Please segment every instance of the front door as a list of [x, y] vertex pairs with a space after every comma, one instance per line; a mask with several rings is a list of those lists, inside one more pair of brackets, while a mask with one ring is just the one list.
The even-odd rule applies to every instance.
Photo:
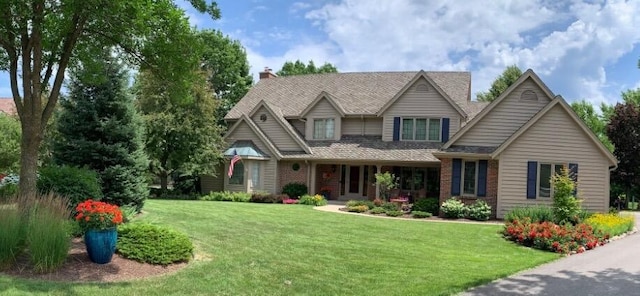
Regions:
[[352, 166], [346, 165], [342, 168], [344, 168], [344, 196], [350, 198], [362, 198], [362, 188], [361, 184], [363, 183], [363, 166]]

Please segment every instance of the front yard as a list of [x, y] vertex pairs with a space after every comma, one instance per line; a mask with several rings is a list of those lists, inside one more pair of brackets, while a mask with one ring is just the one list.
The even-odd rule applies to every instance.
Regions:
[[187, 294], [216, 295], [369, 295], [373, 293], [381, 295], [447, 295], [559, 258], [557, 254], [525, 248], [504, 240], [499, 233], [503, 226], [448, 223], [436, 223], [368, 218], [317, 211], [308, 206], [296, 205], [156, 200], [148, 200], [142, 219], [155, 224], [167, 225], [189, 234], [196, 246], [196, 260], [179, 273], [158, 278], [130, 282], [109, 284], [81, 284], [45, 282], [16, 279], [0, 275], [0, 295], [38, 294], [43, 295], [156, 295]]

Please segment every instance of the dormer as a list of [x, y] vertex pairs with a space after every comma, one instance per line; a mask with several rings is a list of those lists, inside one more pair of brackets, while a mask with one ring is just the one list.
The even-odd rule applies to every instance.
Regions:
[[345, 116], [345, 112], [341, 105], [337, 102], [333, 96], [323, 90], [301, 113], [299, 117], [306, 120], [305, 134], [306, 140], [312, 141], [317, 140], [331, 141], [340, 139], [341, 135], [342, 118]]

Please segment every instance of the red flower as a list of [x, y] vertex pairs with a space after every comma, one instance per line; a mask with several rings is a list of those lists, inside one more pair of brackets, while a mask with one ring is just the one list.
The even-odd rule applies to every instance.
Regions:
[[94, 201], [89, 199], [77, 205], [76, 210], [78, 213], [75, 218], [84, 229], [105, 229], [110, 228], [122, 223], [123, 219], [122, 214], [118, 206], [109, 204], [104, 202]]

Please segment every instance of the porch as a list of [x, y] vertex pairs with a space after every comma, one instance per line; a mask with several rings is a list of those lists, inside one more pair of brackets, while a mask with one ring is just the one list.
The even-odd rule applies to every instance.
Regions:
[[411, 202], [416, 199], [431, 197], [438, 197], [440, 193], [440, 163], [408, 163], [404, 165], [361, 163], [311, 163], [311, 177], [310, 192], [322, 194], [329, 200], [345, 201], [354, 199], [361, 200], [367, 199], [372, 200], [378, 196], [380, 191], [375, 183], [375, 173], [380, 172], [389, 172], [394, 174], [398, 181], [398, 188], [391, 191], [391, 196], [401, 196], [408, 197]]

